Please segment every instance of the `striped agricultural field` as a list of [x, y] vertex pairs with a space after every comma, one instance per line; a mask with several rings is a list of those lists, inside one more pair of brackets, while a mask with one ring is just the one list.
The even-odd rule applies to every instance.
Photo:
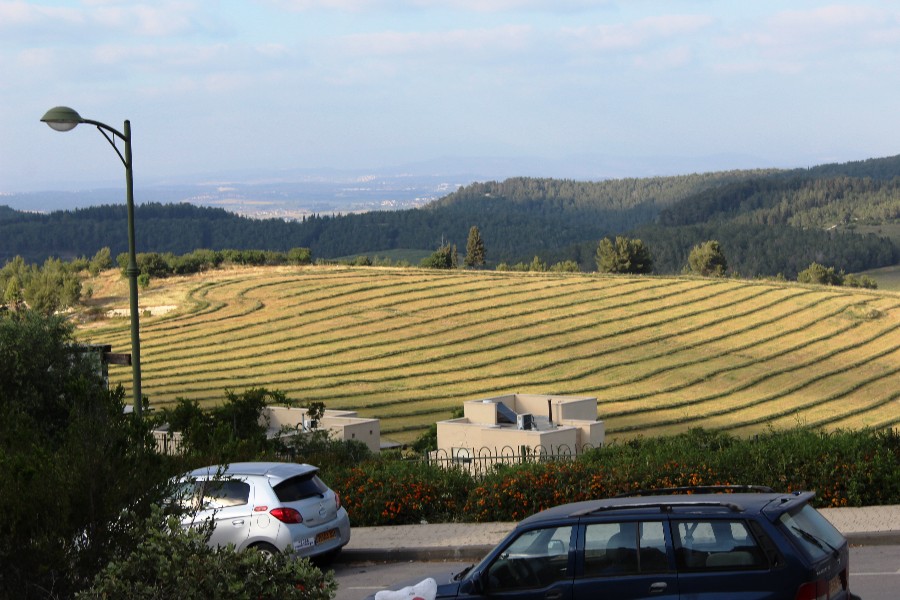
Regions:
[[[900, 293], [771, 282], [667, 277], [630, 277], [572, 274], [441, 271], [391, 268], [312, 267], [230, 269], [170, 280], [156, 280], [140, 297], [145, 314], [141, 323], [143, 389], [154, 407], [171, 406], [179, 396], [210, 405], [222, 401], [226, 389], [239, 391], [255, 385], [280, 390], [298, 402], [323, 401], [328, 408], [357, 410], [361, 415], [380, 418], [384, 438], [409, 442], [466, 400], [512, 392], [595, 396], [610, 439], [674, 433], [697, 425], [749, 435], [764, 429], [804, 425], [826, 428], [886, 427], [900, 424]], [[129, 319], [119, 318], [80, 328], [80, 336], [93, 343], [112, 343], [114, 352], [130, 351]], [[131, 369], [111, 366], [111, 380], [130, 389]], [[155, 302], [177, 307], [164, 315], [153, 316]], [[125, 284], [110, 273], [108, 289], [124, 290]], [[127, 306], [127, 294], [110, 290], [110, 297]], [[101, 292], [92, 301], [105, 302]]]

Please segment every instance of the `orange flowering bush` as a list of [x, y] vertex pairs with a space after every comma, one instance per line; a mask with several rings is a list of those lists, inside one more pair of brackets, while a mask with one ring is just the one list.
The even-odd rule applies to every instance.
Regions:
[[553, 505], [650, 489], [715, 485], [766, 485], [778, 491], [815, 490], [818, 507], [856, 506], [900, 503], [900, 431], [847, 431], [824, 433], [800, 428], [788, 431], [772, 432], [749, 439], [739, 439], [724, 433], [698, 429], [666, 438], [639, 439], [591, 451], [573, 460], [548, 461], [502, 466], [477, 480], [463, 470], [448, 470], [422, 463], [382, 458], [361, 463], [337, 475], [327, 473], [331, 486], [340, 491], [355, 526], [448, 521], [517, 521]]
[[409, 524], [424, 522], [437, 522], [457, 520], [465, 501], [472, 480], [468, 475], [456, 470], [445, 470], [421, 463], [409, 461], [374, 460], [327, 476], [331, 486], [340, 492], [343, 505], [347, 510], [352, 524], [365, 526]]

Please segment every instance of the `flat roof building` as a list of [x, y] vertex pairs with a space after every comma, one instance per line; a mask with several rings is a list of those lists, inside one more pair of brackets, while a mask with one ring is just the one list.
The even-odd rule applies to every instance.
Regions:
[[587, 448], [600, 448], [605, 440], [605, 424], [597, 418], [597, 401], [595, 397], [525, 394], [511, 394], [485, 399], [468, 401], [463, 404], [464, 417], [437, 422], [437, 438], [438, 452], [458, 463], [466, 462], [477, 456], [490, 453], [496, 456], [507, 454], [520, 455], [524, 453], [539, 455], [576, 454]]

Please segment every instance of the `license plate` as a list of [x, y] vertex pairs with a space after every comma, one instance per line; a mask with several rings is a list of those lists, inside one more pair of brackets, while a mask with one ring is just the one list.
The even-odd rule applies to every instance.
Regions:
[[327, 531], [317, 534], [315, 538], [315, 543], [319, 544], [332, 539], [336, 538], [338, 535], [338, 529], [332, 529]]

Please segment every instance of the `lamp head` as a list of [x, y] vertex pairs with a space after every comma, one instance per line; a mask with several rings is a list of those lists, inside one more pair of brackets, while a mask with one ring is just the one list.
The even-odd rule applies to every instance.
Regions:
[[57, 106], [47, 111], [40, 121], [47, 123], [53, 129], [57, 131], [69, 131], [73, 129], [80, 123], [84, 122], [81, 116], [73, 109], [63, 106]]

